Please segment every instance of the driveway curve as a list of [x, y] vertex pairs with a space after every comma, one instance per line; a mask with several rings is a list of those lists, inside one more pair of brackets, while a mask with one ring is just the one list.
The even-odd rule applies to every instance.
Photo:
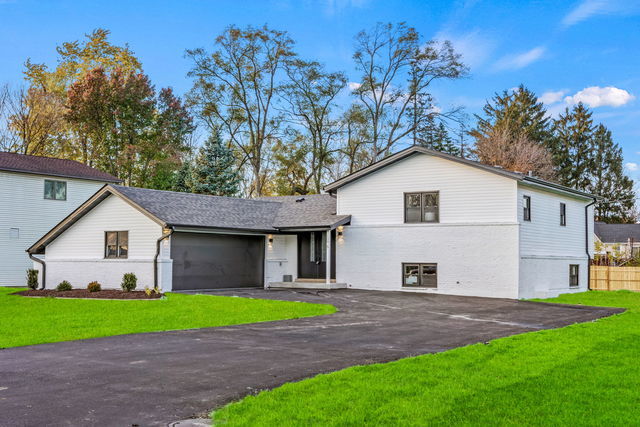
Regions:
[[535, 303], [511, 300], [410, 293], [348, 290], [323, 291], [255, 290], [215, 292], [220, 295], [326, 303], [335, 305], [340, 312], [328, 316], [213, 328], [128, 335], [14, 348], [0, 350], [0, 426], [74, 426], [85, 425], [118, 426], [136, 425], [143, 426], [167, 425], [177, 420], [206, 416], [210, 410], [253, 393], [319, 374], [361, 364], [390, 361], [406, 357], [435, 352], [515, 334], [593, 320], [623, 311], [619, 309]]

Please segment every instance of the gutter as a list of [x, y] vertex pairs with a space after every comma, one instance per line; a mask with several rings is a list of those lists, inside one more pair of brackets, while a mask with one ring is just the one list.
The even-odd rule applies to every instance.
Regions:
[[173, 234], [174, 230], [173, 228], [170, 228], [168, 233], [163, 234], [160, 238], [157, 239], [156, 244], [156, 252], [154, 258], [153, 266], [154, 270], [154, 289], [158, 289], [158, 270], [157, 266], [158, 262], [158, 258], [160, 253], [161, 242], [169, 237]]
[[29, 258], [34, 261], [42, 265], [42, 281], [41, 290], [45, 290], [46, 280], [46, 266], [45, 261], [36, 257], [35, 257], [30, 253], [28, 253]]
[[597, 203], [597, 199], [595, 196], [592, 201], [585, 206], [585, 250], [588, 258], [587, 275], [587, 290], [591, 289], [590, 288], [590, 280], [591, 274], [590, 270], [591, 264], [592, 259], [589, 250], [589, 228], [588, 226], [589, 222], [589, 218], [588, 209]]

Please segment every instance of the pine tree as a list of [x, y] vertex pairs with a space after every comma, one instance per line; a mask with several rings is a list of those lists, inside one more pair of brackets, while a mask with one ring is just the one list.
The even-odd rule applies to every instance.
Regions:
[[596, 220], [607, 222], [635, 222], [637, 218], [634, 200], [635, 200], [634, 183], [624, 172], [622, 148], [613, 141], [611, 132], [603, 125], [599, 124], [593, 133], [592, 140], [592, 167], [589, 174], [590, 184], [586, 190], [606, 199], [596, 205]]
[[427, 119], [420, 127], [416, 137], [417, 144], [434, 150], [457, 156], [461, 156], [461, 149], [452, 139], [445, 125], [441, 122], [437, 124], [433, 119]]
[[593, 126], [592, 113], [580, 102], [571, 111], [567, 108], [553, 124], [553, 138], [549, 139], [548, 147], [551, 153], [560, 183], [564, 185], [582, 190], [586, 190], [590, 183], [589, 173], [593, 166], [592, 151], [592, 144]]
[[193, 175], [194, 177], [193, 192], [201, 194], [206, 194], [224, 196], [236, 196], [239, 192], [240, 177], [237, 169], [234, 155], [232, 150], [222, 142], [220, 135], [216, 132], [211, 135], [200, 149], [197, 157]]
[[179, 192], [193, 192], [193, 168], [192, 163], [190, 159], [184, 159], [181, 168], [175, 173], [174, 180], [171, 190]]
[[497, 94], [483, 107], [484, 117], [476, 116], [478, 123], [476, 128], [469, 133], [477, 139], [488, 138], [492, 135], [505, 132], [509, 135], [515, 137], [523, 134], [527, 140], [544, 144], [550, 136], [549, 122], [543, 102], [538, 102], [536, 95], [521, 84], [515, 91], [504, 91], [501, 95]]

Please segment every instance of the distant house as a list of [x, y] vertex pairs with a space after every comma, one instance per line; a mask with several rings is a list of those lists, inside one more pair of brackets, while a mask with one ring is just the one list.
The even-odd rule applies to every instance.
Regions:
[[634, 256], [640, 248], [640, 224], [609, 224], [601, 222], [596, 222], [594, 228], [596, 239], [601, 245], [600, 253], [603, 254], [619, 253], [619, 254], [627, 257]]
[[549, 182], [420, 147], [411, 147], [326, 186], [328, 194], [247, 199], [190, 194], [107, 185], [62, 222], [43, 236], [28, 250], [34, 255], [44, 256], [47, 289], [55, 287], [61, 280], [67, 280], [81, 288], [96, 279], [105, 287], [118, 288], [124, 272], [136, 272], [141, 287], [157, 285], [165, 291], [253, 287], [343, 287], [508, 298], [544, 297], [587, 290], [589, 257], [593, 255], [593, 195]]
[[25, 286], [26, 269], [31, 268], [33, 264], [25, 250], [45, 233], [72, 212], [106, 183], [115, 183], [120, 182], [116, 177], [74, 161], [52, 158], [0, 152], [0, 286]]

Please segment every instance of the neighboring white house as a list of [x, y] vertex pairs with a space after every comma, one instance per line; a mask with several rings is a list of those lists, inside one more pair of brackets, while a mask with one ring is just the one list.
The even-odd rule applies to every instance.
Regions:
[[0, 286], [24, 286], [26, 282], [26, 269], [31, 268], [33, 263], [26, 251], [35, 241], [69, 214], [107, 183], [120, 182], [117, 178], [74, 161], [10, 153], [0, 152]]
[[640, 224], [609, 224], [601, 222], [596, 222], [595, 227], [596, 249], [596, 253], [603, 255], [607, 254], [621, 256], [619, 257], [627, 258], [635, 256], [640, 249]]
[[167, 291], [259, 286], [274, 287], [345, 287], [510, 298], [542, 297], [587, 290], [589, 257], [593, 252], [593, 196], [546, 181], [419, 147], [411, 147], [325, 187], [330, 194], [263, 198], [252, 200], [189, 194], [108, 185], [30, 248], [31, 254], [45, 254], [47, 288], [53, 288], [63, 279], [80, 288], [95, 279], [107, 287], [118, 287], [124, 272], [136, 272], [141, 286], [158, 286]]

